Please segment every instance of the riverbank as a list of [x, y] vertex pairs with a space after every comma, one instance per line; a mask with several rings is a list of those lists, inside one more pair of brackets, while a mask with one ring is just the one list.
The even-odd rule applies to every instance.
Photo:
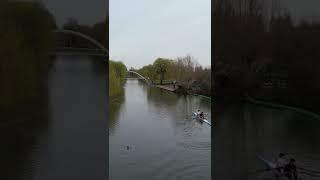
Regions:
[[109, 68], [108, 78], [109, 88], [108, 86], [109, 91], [108, 93], [109, 97], [111, 100], [115, 98], [116, 98], [122, 94], [123, 94], [123, 85], [125, 80], [122, 78], [126, 76], [125, 75], [127, 71], [127, 70], [126, 66], [123, 63], [119, 61], [115, 61], [109, 60], [108, 63], [108, 70]]
[[179, 88], [176, 86], [177, 87], [173, 87], [173, 85], [155, 85], [155, 87], [169, 91], [173, 92], [177, 92], [175, 91]]
[[[168, 85], [155, 85], [155, 87], [165, 90], [175, 93], [182, 93], [180, 92], [179, 91], [179, 87], [177, 86], [174, 88], [172, 84]], [[207, 99], [211, 101], [211, 97], [199, 94], [197, 94], [191, 91], [187, 91], [183, 94], [186, 94], [196, 96]]]
[[251, 103], [258, 104], [258, 105], [262, 105], [274, 108], [285, 109], [286, 109], [298, 112], [299, 113], [312, 117], [316, 119], [320, 119], [320, 114], [315, 112], [308, 111], [304, 109], [298, 107], [290, 106], [282, 104], [270, 102], [263, 101], [246, 95], [245, 100]]
[[260, 105], [267, 106], [272, 108], [285, 109], [292, 110], [302, 114], [310, 116], [317, 119], [320, 119], [319, 107], [317, 109], [317, 98], [312, 98], [312, 95], [301, 96], [295, 95], [287, 91], [282, 90], [282, 92], [276, 91], [257, 91], [259, 90], [248, 92], [242, 91], [238, 91], [235, 89], [230, 90], [226, 89], [225, 91], [221, 91], [221, 93], [214, 93], [215, 100], [222, 102], [232, 103], [243, 102], [247, 102]]
[[197, 96], [211, 101], [213, 99], [211, 97], [202, 95], [200, 94], [196, 94], [190, 93], [190, 95]]
[[109, 104], [116, 103], [123, 101], [124, 96], [124, 92], [121, 93], [116, 96], [109, 96], [109, 103], [111, 103]]

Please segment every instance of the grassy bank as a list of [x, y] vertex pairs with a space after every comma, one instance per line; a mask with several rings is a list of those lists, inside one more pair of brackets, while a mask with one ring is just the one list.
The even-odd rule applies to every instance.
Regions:
[[109, 97], [111, 101], [115, 100], [116, 99], [123, 94], [123, 90], [124, 78], [126, 76], [127, 70], [126, 66], [121, 62], [114, 61], [110, 60], [109, 63]]

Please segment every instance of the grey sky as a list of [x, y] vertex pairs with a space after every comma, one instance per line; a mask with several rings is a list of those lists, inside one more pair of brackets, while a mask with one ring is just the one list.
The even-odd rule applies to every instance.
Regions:
[[[320, 1], [318, 0], [282, 0], [282, 5], [288, 8], [292, 14], [294, 18], [298, 20], [302, 17], [304, 18], [310, 16], [320, 16]], [[318, 17], [318, 21], [320, 20]]]
[[122, 61], [129, 67], [141, 68], [144, 65], [151, 64], [157, 57], [172, 58], [189, 54], [196, 58], [201, 65], [210, 66], [211, 62], [211, 0], [122, 0], [109, 0], [109, 25], [110, 31], [109, 35], [110, 59]]
[[108, 6], [108, 0], [42, 0], [43, 2], [53, 15], [55, 16], [57, 23], [59, 26], [65, 22], [69, 17], [76, 18], [80, 24], [92, 25], [93, 24], [100, 21], [104, 20], [107, 14]]

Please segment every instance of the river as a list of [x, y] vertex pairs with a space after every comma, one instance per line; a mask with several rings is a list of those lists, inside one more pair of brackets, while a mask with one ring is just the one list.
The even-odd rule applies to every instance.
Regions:
[[50, 70], [48, 77], [48, 86], [45, 90], [46, 97], [40, 97], [43, 101], [43, 105], [31, 108], [32, 110], [27, 114], [22, 115], [18, 117], [20, 123], [16, 124], [9, 124], [1, 126], [1, 140], [0, 153], [1, 157], [0, 166], [0, 179], [21, 180], [70, 180], [107, 179], [107, 154], [108, 150], [107, 115], [107, 65], [101, 59], [85, 56], [57, 56]]
[[[317, 170], [320, 165], [320, 130], [320, 121], [292, 111], [245, 103], [241, 104], [220, 104], [215, 101], [211, 118], [211, 103], [204, 99], [192, 96], [182, 96], [155, 88], [150, 87], [138, 80], [126, 80], [123, 97], [107, 106], [108, 102], [106, 84], [107, 69], [103, 60], [85, 56], [57, 56], [48, 76], [48, 85], [42, 98], [42, 103], [35, 107], [29, 107], [30, 111], [26, 114], [17, 114], [13, 117], [1, 117], [17, 123], [0, 125], [1, 140], [0, 151], [0, 179], [21, 180], [67, 180], [108, 179], [107, 174], [109, 169], [109, 179], [113, 180], [136, 179], [181, 179], [185, 180], [196, 179], [271, 179], [270, 173], [248, 173], [260, 169], [264, 169], [263, 164], [255, 156], [260, 155], [268, 159], [273, 159], [279, 152], [290, 153], [297, 161], [297, 165], [304, 168]], [[191, 118], [191, 111], [200, 109], [208, 113], [209, 121], [214, 120], [214, 126], [210, 127]], [[304, 179], [319, 179], [304, 175]], [[211, 155], [213, 167], [211, 175]], [[214, 137], [211, 143], [211, 130]], [[109, 136], [107, 128], [109, 124]], [[109, 161], [107, 157], [109, 152]]]
[[196, 179], [207, 180], [211, 179], [211, 127], [204, 123], [203, 124], [191, 117], [191, 112], [200, 109], [208, 114], [208, 120], [211, 121], [211, 105], [210, 101], [198, 97], [188, 96], [182, 96], [160, 89], [148, 86], [140, 80], [126, 80], [124, 87], [124, 95], [116, 102], [112, 102], [109, 123], [109, 180], [143, 179], [164, 180], [182, 179], [185, 180], [192, 180]]
[[[273, 174], [269, 171], [259, 171], [266, 169], [265, 165], [256, 156], [261, 156], [268, 160], [274, 161], [280, 152], [287, 154], [287, 158], [295, 158], [297, 167], [306, 169], [319, 171], [319, 173], [311, 173], [318, 176], [314, 177], [304, 174], [300, 174], [301, 178], [310, 180], [319, 179], [320, 175], [319, 166], [320, 168], [320, 145], [319, 141], [320, 137], [320, 119], [315, 119], [289, 110], [272, 108], [247, 103], [229, 104], [215, 103], [213, 110], [214, 118], [216, 122], [213, 133], [213, 148], [212, 152], [213, 160], [213, 166], [212, 173], [213, 179], [223, 179], [227, 180], [231, 179], [246, 180], [275, 179]], [[304, 171], [298, 168], [299, 173]]]

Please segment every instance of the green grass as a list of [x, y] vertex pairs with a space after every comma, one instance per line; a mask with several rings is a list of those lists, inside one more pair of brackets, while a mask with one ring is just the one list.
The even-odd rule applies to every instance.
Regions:
[[123, 94], [123, 84], [125, 80], [122, 78], [126, 76], [125, 75], [127, 71], [126, 67], [122, 62], [118, 62], [112, 61], [110, 59], [109, 64], [109, 95], [110, 99], [113, 99], [122, 94]]

